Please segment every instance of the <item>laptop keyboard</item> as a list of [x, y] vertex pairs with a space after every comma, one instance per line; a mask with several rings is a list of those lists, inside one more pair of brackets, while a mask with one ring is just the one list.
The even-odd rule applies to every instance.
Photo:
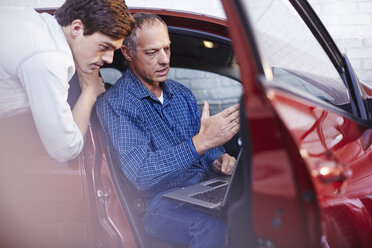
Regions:
[[224, 197], [227, 188], [227, 184], [225, 185], [220, 187], [214, 188], [210, 190], [192, 195], [191, 198], [193, 198], [205, 201], [212, 203], [217, 203], [222, 201]]

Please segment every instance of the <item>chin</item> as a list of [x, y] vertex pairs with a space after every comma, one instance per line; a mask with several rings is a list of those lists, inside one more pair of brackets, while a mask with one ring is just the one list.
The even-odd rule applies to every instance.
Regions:
[[163, 82], [167, 79], [168, 75], [164, 75], [166, 76], [158, 77], [156, 81], [161, 82]]

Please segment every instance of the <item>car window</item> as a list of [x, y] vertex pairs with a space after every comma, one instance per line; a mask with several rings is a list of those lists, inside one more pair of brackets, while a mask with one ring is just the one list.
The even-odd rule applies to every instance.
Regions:
[[[240, 82], [225, 76], [215, 73], [195, 69], [177, 68], [174, 67], [169, 70], [168, 78], [176, 81], [186, 86], [192, 91], [196, 98], [200, 111], [202, 111], [204, 99], [209, 102], [210, 108], [210, 115], [213, 115], [234, 104], [239, 102], [242, 92], [242, 88]], [[112, 68], [101, 68], [100, 72], [104, 82], [113, 85], [123, 75], [118, 69]]]
[[245, 8], [249, 9], [250, 17], [252, 23], [255, 30], [259, 48], [267, 64], [271, 67], [273, 76], [273, 83], [287, 90], [292, 90], [304, 95], [311, 95], [347, 110], [349, 109], [344, 105], [350, 105], [350, 100], [348, 92], [339, 74], [323, 49], [297, 13], [288, 1], [280, 0], [244, 0]]
[[122, 76], [122, 72], [119, 70], [115, 68], [109, 67], [105, 67], [107, 68], [101, 68], [100, 71], [101, 76], [105, 84], [106, 83], [107, 83], [111, 85], [115, 84], [120, 77]]
[[208, 72], [194, 69], [176, 68], [172, 67], [174, 68], [170, 68], [168, 78], [177, 81], [181, 83], [190, 89], [196, 97], [200, 111], [202, 111], [203, 105], [204, 100], [208, 101], [210, 108], [210, 115], [213, 115], [234, 104], [239, 102], [242, 92], [242, 88], [240, 82], [236, 80], [230, 78], [216, 73]]

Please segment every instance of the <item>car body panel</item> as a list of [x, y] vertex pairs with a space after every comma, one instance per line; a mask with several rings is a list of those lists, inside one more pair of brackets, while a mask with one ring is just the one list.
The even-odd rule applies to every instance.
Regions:
[[[320, 245], [316, 241], [312, 241], [310, 237], [316, 238], [319, 230], [319, 221], [315, 220], [313, 225], [308, 224], [309, 219], [317, 215], [314, 203], [308, 208], [313, 212], [309, 214], [303, 212], [301, 200], [298, 200], [298, 193], [297, 185], [287, 150], [283, 143], [282, 128], [271, 105], [266, 96], [262, 85], [258, 82], [260, 66], [251, 62], [257, 61], [258, 55], [254, 49], [252, 33], [247, 34], [247, 30], [239, 16], [240, 6], [231, 7], [231, 1], [222, 1], [229, 21], [229, 26], [235, 27], [231, 34], [235, 51], [239, 51], [237, 57], [241, 68], [241, 77], [244, 88], [244, 98], [247, 118], [249, 122], [250, 130], [254, 130], [251, 138], [253, 163], [252, 167], [253, 181], [253, 216], [256, 235], [262, 244], [274, 245], [276, 247], [311, 247]], [[288, 239], [282, 237], [296, 237]], [[264, 74], [262, 68], [260, 74]]]
[[[364, 237], [364, 230], [371, 230], [371, 218], [361, 199], [370, 196], [371, 191], [363, 181], [369, 175], [367, 167], [371, 164], [371, 149], [364, 150], [359, 139], [366, 127], [357, 125], [354, 121], [302, 101], [294, 101], [293, 97], [289, 97], [281, 92], [274, 92], [272, 89], [269, 93], [274, 108], [294, 139], [301, 155], [308, 168], [308, 172], [312, 179], [314, 187], [314, 192], [317, 198], [322, 217], [325, 239], [330, 247], [338, 247], [347, 245], [351, 247], [369, 247], [371, 240]], [[339, 226], [337, 238], [333, 238], [335, 227], [333, 213], [344, 213], [336, 219]], [[350, 222], [354, 226], [352, 234], [346, 233], [341, 227], [350, 227]], [[338, 238], [352, 235], [354, 240], [342, 240]]]
[[[367, 166], [371, 163], [371, 148], [363, 145], [363, 134], [368, 128], [361, 119], [358, 123], [346, 114], [342, 115], [329, 109], [300, 98], [281, 90], [269, 86], [264, 88], [260, 94], [245, 95], [248, 120], [253, 115], [249, 111], [250, 98], [265, 98], [268, 111], [278, 119], [285, 131], [277, 127], [271, 127], [274, 131], [269, 132], [273, 139], [286, 133], [288, 137], [284, 138], [295, 144], [295, 151], [299, 156], [302, 163], [292, 163], [289, 167], [284, 158], [280, 160], [283, 164], [277, 168], [273, 165], [276, 158], [262, 163], [253, 159], [253, 174], [259, 174], [259, 171], [267, 169], [266, 175], [281, 175], [280, 171], [288, 170], [286, 177], [283, 176], [278, 185], [274, 185], [272, 180], [268, 180], [266, 187], [274, 191], [285, 192], [289, 195], [294, 195], [293, 189], [297, 190], [297, 200], [307, 202], [313, 202], [312, 207], [308, 209], [301, 207], [303, 215], [312, 216], [317, 219], [307, 218], [303, 219], [302, 226], [310, 226], [310, 229], [304, 228], [304, 232], [292, 231], [290, 236], [297, 235], [295, 239], [288, 243], [283, 243], [287, 236], [282, 236], [279, 228], [270, 234], [269, 217], [262, 232], [257, 234], [276, 247], [333, 247], [371, 247], [371, 242], [362, 229], [370, 231], [371, 216], [368, 210], [370, 192], [367, 178], [369, 174]], [[254, 148], [259, 140], [263, 142], [271, 140], [263, 138], [268, 134], [258, 133], [259, 128], [255, 129], [251, 122], [251, 130], [254, 130], [252, 140]], [[280, 200], [276, 205], [265, 211], [270, 215], [272, 226], [278, 215], [274, 208], [282, 209]], [[253, 212], [254, 216], [262, 210], [261, 206], [267, 206], [267, 202], [257, 198], [253, 198], [254, 205], [258, 205], [257, 210]], [[246, 82], [243, 75], [242, 82], [250, 87], [255, 88], [252, 84], [264, 84], [265, 79], [260, 81], [250, 77]], [[241, 50], [241, 44], [234, 43], [239, 36], [232, 33], [232, 40], [236, 51]], [[226, 11], [229, 21], [238, 15], [239, 11]], [[252, 34], [248, 33], [249, 26], [246, 22], [245, 28], [238, 32], [240, 36], [244, 31], [248, 38]], [[240, 10], [239, 1], [223, 1], [226, 7], [232, 2], [236, 3], [236, 8]], [[296, 167], [303, 163], [307, 166], [300, 171]], [[292, 227], [301, 228], [301, 223], [292, 223]], [[305, 177], [308, 182], [305, 188], [301, 182]], [[237, 20], [233, 24], [234, 26], [245, 25]], [[258, 68], [262, 68], [262, 63], [256, 55], [258, 62]], [[294, 172], [292, 179], [288, 177], [290, 171]], [[246, 62], [241, 57], [237, 53], [238, 60]], [[258, 218], [257, 223], [261, 224], [262, 218]], [[323, 231], [320, 238], [318, 229]], [[254, 141], [254, 135], [260, 136]], [[261, 70], [261, 77], [266, 77]], [[269, 125], [262, 129], [269, 130]], [[286, 183], [288, 190], [283, 190]], [[253, 158], [256, 151], [253, 147]], [[254, 184], [258, 183], [254, 176]], [[285, 210], [280, 214], [285, 216]], [[261, 191], [263, 186], [259, 183]], [[262, 145], [267, 148], [267, 143]], [[324, 39], [326, 43], [329, 37]], [[316, 235], [308, 235], [312, 233]]]
[[127, 219], [126, 214], [124, 211], [115, 188], [113, 182], [103, 147], [102, 140], [100, 136], [100, 132], [97, 128], [97, 123], [92, 122], [89, 132], [89, 136], [94, 143], [97, 153], [92, 157], [97, 160], [90, 164], [93, 164], [95, 168], [91, 171], [93, 179], [95, 198], [95, 204], [97, 211], [98, 222], [96, 226], [96, 230], [95, 235], [102, 236], [102, 245], [105, 247], [136, 247], [134, 238]]
[[[2, 120], [0, 130], [5, 132], [1, 132], [1, 137], [8, 142], [2, 142], [0, 159], [1, 167], [0, 171], [1, 193], [1, 217], [0, 246], [5, 247], [13, 243], [17, 247], [61, 247], [61, 243], [70, 246], [89, 247], [88, 241], [89, 231], [88, 218], [90, 210], [86, 192], [88, 187], [85, 178], [83, 165], [80, 158], [66, 163], [60, 163], [49, 157], [42, 144], [34, 125], [31, 113], [11, 118], [11, 122]], [[24, 237], [18, 237], [20, 232]], [[22, 150], [22, 154], [17, 153]]]

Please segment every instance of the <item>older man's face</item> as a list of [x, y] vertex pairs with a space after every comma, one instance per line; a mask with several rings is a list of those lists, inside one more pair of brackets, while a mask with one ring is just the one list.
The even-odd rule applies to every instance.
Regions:
[[167, 29], [165, 25], [158, 21], [156, 21], [152, 24], [145, 24], [141, 29], [137, 30], [137, 48], [136, 55], [131, 64], [134, 74], [139, 78], [142, 83], [152, 85], [152, 84], [161, 82], [166, 80], [169, 71], [170, 53], [170, 41]]

